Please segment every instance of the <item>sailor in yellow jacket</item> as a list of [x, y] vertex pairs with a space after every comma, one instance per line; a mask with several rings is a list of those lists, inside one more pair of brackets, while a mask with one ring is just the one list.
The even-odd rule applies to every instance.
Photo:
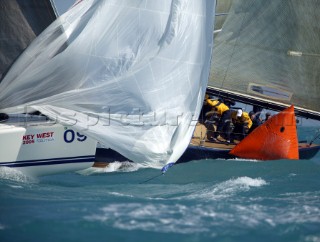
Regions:
[[246, 112], [242, 111], [242, 109], [237, 109], [239, 110], [232, 111], [231, 114], [232, 121], [234, 125], [234, 128], [232, 134], [231, 133], [232, 140], [236, 137], [238, 136], [241, 141], [244, 137], [245, 137], [252, 125], [252, 121], [250, 118], [249, 114]]
[[208, 140], [213, 141], [217, 141], [218, 136], [223, 134], [228, 143], [230, 142], [230, 135], [231, 131], [230, 127], [231, 121], [231, 111], [227, 105], [225, 104], [220, 100], [212, 100], [208, 98], [206, 101], [212, 108], [211, 114], [212, 113], [213, 113], [217, 115], [219, 119], [218, 121], [217, 128], [215, 132], [213, 132], [213, 125], [209, 123], [206, 123], [209, 125], [206, 125], [208, 130], [207, 135]]
[[207, 99], [207, 103], [211, 106], [213, 111], [215, 111], [219, 116], [223, 116], [222, 115], [225, 111], [229, 110], [229, 107], [223, 103], [223, 102], [219, 100], [215, 100]]

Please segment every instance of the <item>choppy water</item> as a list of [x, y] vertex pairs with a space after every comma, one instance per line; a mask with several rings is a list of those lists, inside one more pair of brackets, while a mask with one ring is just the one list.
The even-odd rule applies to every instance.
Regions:
[[288, 160], [261, 162], [244, 160], [201, 160], [173, 166], [166, 174], [144, 183], [143, 182], [158, 175], [161, 171], [153, 169], [138, 169], [133, 165], [126, 166], [113, 173], [96, 173], [89, 175], [71, 173], [32, 179], [26, 177], [19, 173], [9, 169], [0, 169], [0, 241], [78, 241], [136, 241], [140, 242], [173, 241], [300, 241], [320, 242], [320, 155], [319, 154], [313, 160]]

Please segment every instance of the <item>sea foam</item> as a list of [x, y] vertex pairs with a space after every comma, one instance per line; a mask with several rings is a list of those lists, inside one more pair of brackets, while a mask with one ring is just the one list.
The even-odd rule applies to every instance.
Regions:
[[196, 192], [185, 197], [184, 198], [194, 199], [215, 200], [225, 199], [225, 198], [234, 196], [238, 194], [239, 193], [249, 191], [251, 188], [256, 187], [260, 187], [268, 184], [266, 181], [261, 178], [252, 178], [248, 177], [244, 176], [246, 177], [241, 177], [233, 179], [228, 180], [220, 183], [215, 184], [211, 186]]
[[10, 180], [13, 181], [21, 183], [28, 183], [36, 181], [35, 178], [32, 178], [27, 176], [18, 170], [12, 168], [6, 167], [0, 167], [0, 179]]

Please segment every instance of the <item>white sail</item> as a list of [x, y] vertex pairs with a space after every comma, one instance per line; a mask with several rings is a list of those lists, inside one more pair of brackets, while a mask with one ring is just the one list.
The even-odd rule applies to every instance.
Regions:
[[4, 112], [26, 112], [28, 108], [36, 109], [61, 123], [73, 126], [107, 146], [136, 162], [146, 162], [151, 165], [175, 162], [183, 153], [189, 142], [201, 108], [209, 74], [212, 44], [212, 36], [215, 1], [201, 0], [167, 0], [163, 1], [131, 0], [118, 1], [96, 0], [86, 0], [77, 4], [50, 26], [34, 41], [13, 66], [0, 84], [0, 108]]

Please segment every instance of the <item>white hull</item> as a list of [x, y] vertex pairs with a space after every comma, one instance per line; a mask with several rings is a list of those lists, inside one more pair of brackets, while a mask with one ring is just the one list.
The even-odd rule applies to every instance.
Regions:
[[72, 127], [65, 127], [59, 124], [39, 123], [30, 122], [26, 124], [7, 122], [4, 124], [0, 124], [0, 166], [10, 167], [19, 170], [29, 176], [40, 176], [79, 170], [91, 167], [95, 161], [96, 141], [85, 136], [72, 129]]

